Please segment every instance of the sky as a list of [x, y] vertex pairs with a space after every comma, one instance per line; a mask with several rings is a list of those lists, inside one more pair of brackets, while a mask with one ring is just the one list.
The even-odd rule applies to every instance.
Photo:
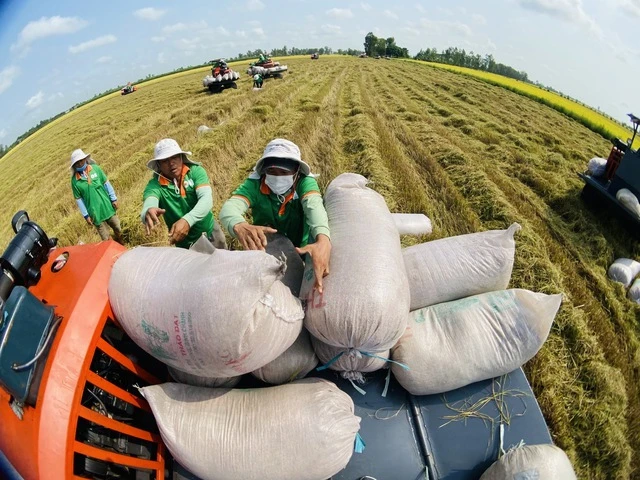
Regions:
[[152, 74], [159, 74], [183, 66], [201, 64], [218, 57], [233, 57], [249, 50], [283, 47], [316, 48], [322, 47], [363, 49], [364, 36], [370, 31], [380, 37], [393, 37], [414, 56], [420, 49], [457, 47], [483, 55], [490, 54], [499, 62], [527, 72], [530, 79], [555, 88], [626, 123], [628, 113], [640, 114], [640, 0], [449, 0], [445, 2], [405, 0], [385, 1], [259, 0], [218, 0], [207, 2], [191, 0], [121, 1], [98, 2], [83, 0], [0, 0], [0, 144], [8, 145], [33, 126], [101, 92]]

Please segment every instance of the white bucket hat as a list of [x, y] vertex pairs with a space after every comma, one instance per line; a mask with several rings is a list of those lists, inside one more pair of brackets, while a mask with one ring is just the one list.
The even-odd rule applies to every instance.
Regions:
[[84, 159], [88, 159], [90, 156], [90, 154], [86, 154], [82, 149], [77, 149], [73, 151], [71, 155], [69, 168], [73, 168], [73, 166], [75, 163]]
[[300, 173], [306, 176], [310, 176], [310, 168], [308, 164], [301, 159], [301, 155], [299, 147], [294, 143], [285, 139], [278, 138], [269, 142], [265, 148], [262, 156], [258, 161], [254, 169], [257, 174], [261, 175], [265, 159], [270, 158], [277, 158], [293, 160], [299, 164], [299, 169]]
[[154, 150], [154, 158], [147, 162], [147, 167], [158, 173], [160, 172], [157, 161], [166, 159], [178, 154], [183, 154], [183, 162], [186, 164], [200, 165], [200, 164], [189, 159], [185, 156], [193, 153], [189, 151], [183, 151], [175, 139], [165, 138], [156, 143]]

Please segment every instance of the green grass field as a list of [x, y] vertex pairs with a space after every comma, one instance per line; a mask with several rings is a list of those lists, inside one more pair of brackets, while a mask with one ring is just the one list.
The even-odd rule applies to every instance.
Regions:
[[[589, 158], [608, 155], [610, 143], [577, 121], [521, 95], [473, 78], [420, 63], [323, 56], [317, 62], [305, 58], [287, 59], [290, 70], [282, 80], [268, 79], [262, 92], [254, 92], [244, 71], [248, 61], [235, 68], [242, 74], [238, 89], [211, 96], [200, 84], [206, 70], [192, 71], [141, 84], [137, 92], [126, 96], [114, 95], [88, 105], [42, 129], [0, 160], [2, 214], [0, 218], [0, 237], [4, 246], [11, 239], [10, 220], [14, 212], [23, 208], [52, 236], [58, 236], [62, 245], [100, 240], [80, 216], [70, 191], [69, 155], [74, 148], [84, 148], [105, 169], [118, 194], [121, 206], [119, 212], [129, 245], [166, 243], [166, 229], [146, 237], [139, 219], [142, 191], [151, 175], [145, 166], [158, 139], [172, 136], [205, 166], [212, 180], [216, 213], [235, 186], [248, 174], [268, 140], [280, 136], [296, 141], [324, 187], [340, 172], [353, 171], [371, 178], [373, 188], [383, 195], [392, 211], [427, 213], [434, 225], [433, 239], [489, 229], [503, 229], [513, 222], [521, 223], [511, 287], [564, 295], [564, 301], [547, 343], [525, 368], [556, 443], [569, 454], [580, 479], [631, 479], [640, 466], [640, 309], [625, 298], [624, 288], [608, 280], [605, 272], [615, 257], [640, 257], [640, 246], [609, 214], [589, 211], [579, 198], [582, 185], [576, 173], [585, 170]], [[203, 123], [215, 130], [198, 137], [195, 129]], [[419, 240], [404, 238], [405, 245]]]

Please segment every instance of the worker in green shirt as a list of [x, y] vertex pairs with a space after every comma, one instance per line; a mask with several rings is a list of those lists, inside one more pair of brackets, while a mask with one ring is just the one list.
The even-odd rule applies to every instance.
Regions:
[[204, 167], [186, 157], [192, 152], [183, 151], [175, 140], [167, 138], [156, 143], [154, 150], [154, 157], [146, 165], [154, 172], [143, 193], [143, 205], [140, 218], [145, 225], [148, 235], [159, 222], [159, 218], [163, 216], [169, 230], [169, 242], [181, 248], [188, 248], [204, 234], [216, 248], [226, 248], [225, 235], [216, 223], [212, 212], [213, 198], [210, 182]]
[[118, 206], [116, 194], [105, 173], [91, 158], [89, 154], [85, 154], [82, 149], [75, 149], [71, 155], [70, 168], [72, 169], [71, 186], [74, 197], [82, 215], [88, 224], [95, 226], [102, 240], [108, 240], [110, 236], [109, 226], [114, 230], [114, 238], [117, 242], [122, 243], [122, 232], [119, 219], [116, 213]]
[[[232, 197], [224, 203], [220, 213], [220, 221], [225, 229], [248, 250], [264, 250], [267, 243], [266, 234], [278, 232], [289, 238], [300, 255], [309, 254], [312, 258], [317, 290], [322, 294], [322, 278], [329, 273], [329, 261], [331, 249], [330, 234], [327, 215], [317, 182], [311, 174], [309, 165], [302, 160], [298, 146], [289, 140], [275, 139], [268, 143], [250, 176], [232, 193]], [[251, 208], [253, 224], [249, 224], [243, 216]]]

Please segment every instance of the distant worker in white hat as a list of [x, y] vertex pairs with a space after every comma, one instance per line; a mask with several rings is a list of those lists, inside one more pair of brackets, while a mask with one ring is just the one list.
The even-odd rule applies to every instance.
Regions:
[[91, 159], [90, 154], [84, 153], [82, 149], [76, 149], [71, 153], [70, 168], [72, 169], [71, 186], [73, 194], [80, 211], [88, 224], [95, 226], [102, 240], [110, 239], [110, 232], [109, 227], [113, 228], [115, 240], [122, 244], [122, 232], [119, 219], [116, 213], [118, 206], [117, 196], [104, 171]]
[[[309, 165], [302, 160], [298, 146], [289, 140], [275, 139], [268, 143], [250, 176], [232, 193], [232, 197], [224, 203], [220, 213], [220, 221], [225, 229], [248, 250], [264, 250], [267, 244], [266, 234], [277, 232], [286, 236], [297, 248], [299, 254], [309, 254], [312, 258], [317, 290], [322, 294], [322, 278], [329, 273], [329, 261], [331, 249], [330, 234], [327, 215], [317, 181], [311, 174]], [[253, 224], [247, 222], [243, 215], [251, 208]]]
[[143, 193], [143, 205], [140, 218], [145, 225], [148, 235], [159, 222], [162, 215], [169, 230], [169, 242], [181, 248], [188, 248], [204, 234], [216, 248], [227, 248], [224, 234], [215, 220], [212, 212], [213, 202], [212, 190], [207, 173], [202, 166], [187, 157], [192, 152], [184, 151], [174, 139], [165, 138], [159, 141], [154, 147], [154, 158], [148, 161], [147, 165], [154, 173]]

